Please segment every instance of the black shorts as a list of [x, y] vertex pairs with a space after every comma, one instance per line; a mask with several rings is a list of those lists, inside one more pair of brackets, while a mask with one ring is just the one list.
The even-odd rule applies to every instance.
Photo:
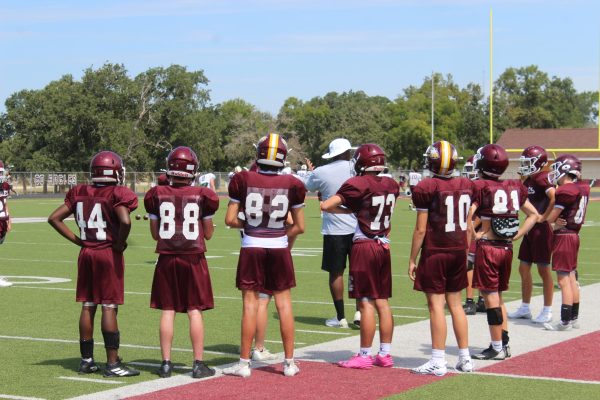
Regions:
[[346, 267], [346, 263], [350, 256], [354, 234], [349, 234], [345, 235], [323, 235], [322, 269], [331, 273], [342, 273]]

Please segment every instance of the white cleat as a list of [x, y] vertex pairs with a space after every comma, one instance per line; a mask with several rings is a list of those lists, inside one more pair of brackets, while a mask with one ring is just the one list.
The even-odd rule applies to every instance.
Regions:
[[458, 362], [455, 367], [456, 370], [462, 372], [472, 372], [474, 368], [474, 364], [471, 358], [469, 357], [460, 357]]
[[443, 365], [439, 365], [430, 360], [422, 365], [418, 367], [410, 369], [412, 373], [427, 375], [444, 376], [447, 372], [447, 367], [445, 361]]
[[564, 324], [561, 322], [555, 323], [557, 324], [544, 323], [544, 329], [551, 331], [566, 331], [571, 330], [573, 326], [572, 327], [572, 323]]
[[264, 348], [261, 350], [255, 349], [252, 351], [251, 358], [254, 361], [266, 361], [273, 360], [277, 358], [277, 356], [271, 353], [268, 349]]
[[293, 361], [288, 364], [288, 363], [284, 361], [284, 366], [283, 370], [284, 374], [286, 377], [290, 377], [294, 376], [299, 373], [300, 370], [296, 363]]
[[360, 326], [361, 317], [361, 313], [360, 311], [356, 311], [354, 315], [353, 321], [354, 325]]
[[338, 320], [337, 317], [335, 317], [326, 320], [325, 325], [329, 327], [345, 328], [349, 328], [348, 323], [346, 319], [344, 317], [342, 320]]
[[250, 365], [251, 364], [247, 363], [238, 362], [238, 363], [231, 367], [229, 367], [222, 370], [223, 374], [228, 375], [238, 376], [241, 377], [246, 378], [250, 377], [251, 373]]
[[574, 319], [573, 321], [572, 319], [570, 323], [573, 329], [580, 329], [580, 323], [578, 319]]
[[531, 319], [532, 315], [529, 308], [519, 307], [517, 310], [508, 314], [508, 318], [513, 319]]
[[10, 282], [5, 279], [6, 278], [0, 277], [0, 287], [9, 287], [13, 285], [14, 284]]
[[542, 311], [536, 318], [532, 319], [532, 322], [535, 323], [541, 324], [548, 323], [552, 321], [552, 312], [546, 312]]

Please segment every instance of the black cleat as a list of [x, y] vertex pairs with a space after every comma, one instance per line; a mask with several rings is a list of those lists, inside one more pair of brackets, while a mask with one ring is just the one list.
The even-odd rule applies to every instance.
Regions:
[[473, 301], [469, 301], [471, 302], [466, 302], [463, 306], [463, 308], [465, 312], [466, 315], [474, 315], [476, 314], [477, 306]]
[[166, 378], [171, 377], [173, 366], [171, 361], [163, 360], [160, 367], [157, 371], [157, 374], [162, 378]]
[[485, 303], [483, 299], [483, 298], [480, 297], [477, 302], [476, 308], [476, 312], [481, 313], [485, 313], [486, 311]]
[[125, 366], [119, 358], [116, 363], [112, 364], [107, 363], [104, 372], [104, 377], [126, 377], [137, 376], [141, 373], [139, 371], [129, 367]]
[[472, 358], [480, 360], [503, 360], [511, 356], [510, 352], [510, 348], [507, 346], [503, 346], [502, 350], [498, 351], [494, 350], [491, 344], [488, 348], [482, 351], [481, 353], [472, 355]]
[[215, 375], [215, 369], [209, 368], [204, 362], [199, 360], [195, 360], [193, 364], [192, 377], [198, 379], [209, 377]]
[[88, 374], [98, 372], [99, 368], [96, 363], [92, 360], [88, 362], [82, 359], [79, 366], [78, 371], [79, 374]]

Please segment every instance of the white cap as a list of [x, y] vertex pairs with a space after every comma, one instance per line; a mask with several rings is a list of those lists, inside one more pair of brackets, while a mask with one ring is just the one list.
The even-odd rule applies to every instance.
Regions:
[[329, 145], [329, 152], [322, 156], [323, 159], [329, 159], [342, 154], [347, 151], [356, 149], [356, 147], [352, 147], [350, 143], [347, 139], [343, 138], [337, 138], [332, 141]]
[[239, 166], [237, 166], [234, 168], [234, 172], [237, 173], [241, 172], [242, 170], [243, 169]]
[[301, 166], [301, 170], [306, 171], [307, 170], [307, 166], [304, 164], [302, 165]]

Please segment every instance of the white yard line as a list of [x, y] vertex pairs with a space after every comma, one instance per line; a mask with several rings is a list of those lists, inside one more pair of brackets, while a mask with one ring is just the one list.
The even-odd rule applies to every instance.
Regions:
[[0, 399], [20, 400], [46, 400], [42, 398], [32, 397], [28, 397], [20, 396], [5, 394], [0, 394]]
[[89, 383], [87, 382], [106, 384], [111, 384], [115, 385], [115, 384], [119, 385], [127, 383], [123, 381], [108, 380], [106, 379], [98, 379], [86, 378], [74, 377], [60, 376], [56, 378], [59, 379], [75, 381], [84, 382]]
[[[137, 362], [135, 361], [128, 361], [127, 364], [129, 365], [133, 365], [147, 367], [154, 367], [158, 368], [162, 365], [158, 363]], [[184, 366], [173, 365], [173, 369], [191, 370], [193, 369], [192, 367]]]
[[394, 313], [393, 317], [401, 318], [414, 319], [427, 319], [427, 317], [425, 316], [417, 316], [399, 315], [395, 315]]
[[[40, 338], [24, 336], [20, 336], [0, 335], [0, 339], [10, 340], [33, 341], [45, 342], [60, 343], [66, 343], [79, 344], [79, 340], [60, 339], [54, 338]], [[120, 346], [122, 347], [139, 349], [154, 350], [160, 350], [159, 346], [136, 345], [134, 344], [125, 344], [121, 343]], [[206, 350], [205, 349], [203, 353], [219, 355], [232, 356], [237, 357], [238, 354]], [[182, 352], [193, 352], [192, 349], [173, 347], [172, 350]], [[102, 342], [95, 342], [94, 344], [97, 346], [102, 346], [105, 344]]]
[[349, 333], [343, 332], [334, 332], [328, 331], [312, 330], [296, 329], [295, 332], [309, 333], [313, 333], [331, 335], [349, 335], [354, 332], [347, 332]]

